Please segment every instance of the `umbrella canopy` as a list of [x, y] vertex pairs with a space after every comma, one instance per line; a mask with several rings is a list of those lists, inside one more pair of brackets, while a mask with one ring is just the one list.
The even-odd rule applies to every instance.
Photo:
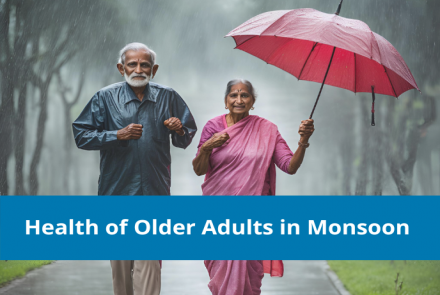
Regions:
[[414, 78], [404, 60], [394, 47], [383, 37], [371, 31], [368, 25], [361, 21], [341, 17], [336, 14], [328, 14], [312, 9], [301, 9], [272, 11], [261, 14], [247, 21], [226, 35], [233, 37], [236, 43], [236, 49], [240, 49], [292, 74], [300, 80], [308, 80], [342, 88], [355, 92], [373, 92], [397, 97], [408, 90], [415, 89], [419, 90]]

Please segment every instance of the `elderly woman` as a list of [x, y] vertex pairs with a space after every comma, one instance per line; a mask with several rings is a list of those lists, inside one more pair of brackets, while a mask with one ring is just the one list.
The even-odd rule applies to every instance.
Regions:
[[[276, 172], [275, 165], [288, 174], [295, 174], [303, 160], [306, 149], [309, 145], [308, 141], [314, 130], [313, 120], [309, 119], [302, 121], [298, 132], [300, 136], [297, 149], [294, 154], [280, 134], [276, 125], [265, 119], [254, 115], [249, 115], [249, 111], [254, 109], [256, 97], [252, 84], [246, 80], [237, 79], [230, 81], [227, 85], [225, 96], [225, 109], [229, 109], [229, 114], [219, 116], [208, 121], [203, 130], [198, 148], [198, 152], [193, 162], [194, 171], [198, 175], [206, 175], [202, 187], [203, 195], [275, 195]], [[209, 273], [211, 280], [208, 286], [214, 295], [256, 295], [261, 293], [260, 288], [264, 273], [269, 273], [273, 276], [283, 276], [283, 266], [282, 261], [205, 261], [205, 265]]]

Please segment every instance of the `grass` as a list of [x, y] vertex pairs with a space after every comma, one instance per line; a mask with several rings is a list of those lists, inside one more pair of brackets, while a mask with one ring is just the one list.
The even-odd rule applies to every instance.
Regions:
[[52, 262], [51, 260], [12, 260], [8, 261], [0, 260], [0, 286], [4, 285], [8, 282], [16, 278], [24, 276], [27, 272], [31, 270], [42, 266], [48, 264]]
[[395, 280], [398, 272], [399, 274], [399, 284], [403, 279], [403, 285], [402, 290], [397, 294], [402, 295], [435, 295], [440, 294], [440, 261], [392, 261], [328, 261], [329, 266], [334, 270], [349, 292], [353, 295], [396, 295], [395, 286]]

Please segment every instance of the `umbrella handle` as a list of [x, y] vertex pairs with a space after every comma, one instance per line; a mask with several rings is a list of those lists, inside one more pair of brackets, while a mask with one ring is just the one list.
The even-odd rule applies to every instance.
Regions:
[[371, 86], [372, 92], [372, 101], [371, 118], [371, 126], [375, 126], [375, 120], [374, 115], [375, 111], [374, 107], [375, 101], [375, 97], [374, 86]]

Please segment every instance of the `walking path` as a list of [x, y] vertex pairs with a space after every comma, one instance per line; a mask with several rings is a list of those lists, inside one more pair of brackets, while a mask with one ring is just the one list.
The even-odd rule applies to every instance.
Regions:
[[[0, 295], [113, 295], [112, 288], [110, 261], [58, 261], [30, 272], [23, 278], [14, 281], [10, 284], [0, 289]], [[330, 279], [326, 269], [327, 265], [325, 261], [284, 261], [285, 267], [285, 274], [283, 278], [272, 278], [266, 274], [263, 280], [262, 295], [310, 295], [314, 294], [321, 295], [346, 295], [336, 289], [334, 280]], [[209, 279], [207, 272], [202, 261], [163, 261], [162, 278], [162, 290], [161, 295], [211, 295], [207, 286]]]

